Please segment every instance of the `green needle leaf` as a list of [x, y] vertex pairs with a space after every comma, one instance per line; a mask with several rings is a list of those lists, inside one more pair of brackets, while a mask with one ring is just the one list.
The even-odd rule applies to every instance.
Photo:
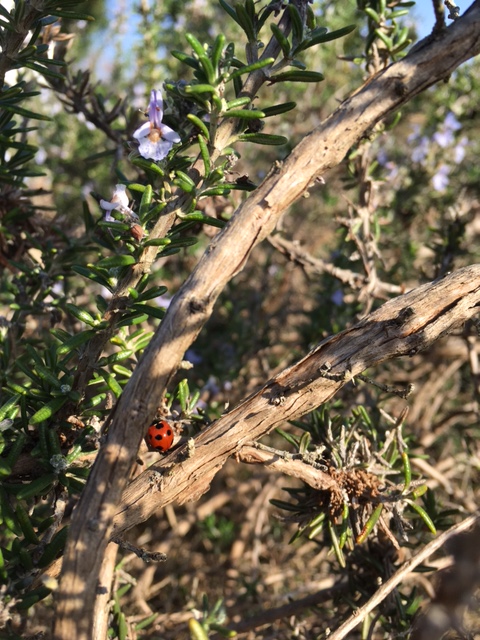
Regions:
[[226, 112], [225, 115], [229, 117], [234, 117], [244, 119], [257, 119], [264, 118], [266, 114], [262, 111], [256, 110], [250, 109], [252, 110], [239, 110], [233, 109]]
[[274, 63], [274, 58], [266, 58], [266, 59], [247, 65], [241, 67], [235, 71], [229, 76], [228, 81], [236, 78], [244, 74], [266, 67]]
[[190, 120], [197, 128], [199, 128], [207, 140], [210, 140], [210, 133], [208, 128], [206, 124], [199, 118], [196, 115], [192, 114], [188, 114], [186, 118]]
[[281, 48], [285, 58], [289, 58], [291, 48], [290, 43], [278, 26], [274, 23], [269, 25], [274, 36]]
[[290, 70], [273, 76], [269, 79], [269, 83], [272, 84], [285, 81], [296, 82], [319, 82], [325, 79], [321, 73], [312, 71]]
[[252, 142], [257, 144], [268, 145], [282, 145], [288, 143], [288, 139], [283, 136], [267, 134], [259, 133], [244, 133], [237, 136], [237, 141], [248, 142]]

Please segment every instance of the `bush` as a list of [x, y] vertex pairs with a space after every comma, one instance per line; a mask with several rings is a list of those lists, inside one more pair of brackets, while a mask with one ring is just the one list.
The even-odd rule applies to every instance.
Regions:
[[[463, 19], [450, 7], [452, 26], [446, 28], [437, 2], [434, 35], [411, 49], [416, 34], [407, 21], [411, 3], [398, 1], [318, 2], [167, 2], [155, 8], [143, 3], [108, 21], [104, 4], [63, 1], [32, 4], [19, 1], [0, 9], [0, 263], [2, 267], [0, 334], [0, 485], [2, 613], [7, 638], [39, 634], [53, 625], [55, 638], [203, 637], [252, 633], [257, 637], [344, 637], [362, 620], [358, 637], [390, 637], [426, 633], [434, 565], [429, 557], [453, 537], [456, 557], [470, 547], [453, 536], [475, 523], [478, 417], [476, 310], [478, 306], [477, 98], [478, 70], [466, 61], [477, 53], [478, 9]], [[473, 579], [444, 601], [446, 629], [475, 585]], [[93, 57], [100, 41], [105, 44], [99, 69]], [[135, 544], [124, 536], [135, 527]]]

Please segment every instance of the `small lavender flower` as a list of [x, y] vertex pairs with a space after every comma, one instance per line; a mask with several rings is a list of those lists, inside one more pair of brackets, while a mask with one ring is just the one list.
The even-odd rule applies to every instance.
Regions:
[[164, 294], [155, 298], [155, 301], [156, 305], [167, 310], [170, 305], [172, 300], [172, 296]]
[[184, 359], [188, 361], [194, 365], [198, 365], [202, 363], [204, 359], [203, 358], [198, 352], [193, 349], [188, 349], [185, 354]]
[[111, 201], [107, 201], [102, 199], [100, 200], [100, 204], [101, 208], [105, 210], [105, 220], [109, 221], [114, 221], [114, 219], [110, 213], [112, 210], [116, 210], [122, 208], [128, 208], [129, 202], [128, 197], [126, 193], [126, 186], [121, 184], [117, 184], [114, 191]]
[[418, 124], [414, 124], [412, 127], [412, 133], [407, 137], [407, 141], [409, 144], [414, 143], [418, 140], [420, 136], [421, 130], [420, 126]]
[[468, 145], [468, 138], [464, 135], [453, 149], [454, 153], [454, 161], [458, 164], [462, 162], [465, 156], [466, 152], [466, 148]]
[[168, 126], [162, 123], [163, 113], [163, 98], [160, 90], [152, 90], [150, 100], [148, 112], [149, 122], [145, 123], [134, 132], [133, 137], [139, 141], [139, 153], [144, 158], [159, 161], [165, 158], [170, 151], [173, 145], [180, 142], [180, 136]]
[[445, 148], [453, 144], [454, 140], [454, 133], [459, 130], [462, 126], [455, 117], [453, 113], [449, 112], [446, 116], [444, 120], [442, 128], [433, 135], [433, 139], [440, 147]]
[[399, 173], [399, 169], [398, 165], [394, 162], [392, 161], [388, 161], [385, 165], [385, 169], [389, 171], [388, 172], [385, 176], [386, 181], [391, 182], [392, 182], [398, 177]]
[[446, 164], [441, 164], [436, 173], [432, 176], [432, 185], [434, 189], [438, 192], [444, 192], [449, 184], [449, 180], [448, 176], [451, 169]]
[[456, 131], [462, 128], [462, 126], [458, 120], [457, 120], [452, 112], [448, 112], [447, 116], [445, 118], [444, 122], [445, 128], [452, 131]]
[[336, 306], [340, 306], [345, 303], [344, 302], [344, 295], [342, 290], [340, 289], [336, 289], [333, 293], [330, 298], [331, 302]]
[[377, 162], [382, 166], [385, 166], [389, 159], [387, 152], [382, 148], [380, 148], [377, 153], [376, 158]]
[[421, 164], [426, 160], [429, 150], [429, 142], [428, 137], [424, 136], [418, 140], [416, 145], [411, 154], [411, 158], [413, 162]]
[[454, 141], [454, 135], [452, 131], [447, 129], [442, 129], [442, 130], [435, 132], [433, 136], [433, 139], [441, 148], [445, 148], [451, 145]]

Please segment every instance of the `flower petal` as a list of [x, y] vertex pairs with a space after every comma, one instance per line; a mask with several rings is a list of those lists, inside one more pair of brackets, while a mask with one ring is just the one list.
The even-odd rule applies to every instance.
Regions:
[[173, 144], [180, 143], [181, 139], [178, 133], [177, 133], [165, 124], [162, 124], [161, 128], [161, 132], [162, 138], [163, 139]]
[[151, 128], [150, 122], [147, 122], [142, 125], [133, 133], [133, 137], [139, 141], [143, 138], [149, 135]]
[[112, 198], [112, 202], [118, 203], [122, 206], [128, 208], [129, 202], [128, 196], [126, 192], [126, 186], [122, 184], [117, 184]]
[[154, 142], [152, 142], [148, 137], [141, 140], [139, 147], [139, 152], [142, 157], [146, 159], [151, 159], [157, 161], [164, 159], [167, 156], [173, 145], [169, 141], [160, 139]]
[[150, 122], [155, 128], [160, 129], [161, 124], [163, 116], [163, 99], [162, 94], [160, 90], [152, 90], [151, 93], [148, 113]]
[[118, 203], [113, 203], [102, 199], [101, 198], [100, 203], [101, 208], [105, 210], [106, 211], [111, 211], [117, 208], [118, 207]]

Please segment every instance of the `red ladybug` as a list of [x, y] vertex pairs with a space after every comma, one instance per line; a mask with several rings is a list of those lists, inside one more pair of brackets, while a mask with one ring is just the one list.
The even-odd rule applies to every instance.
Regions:
[[154, 450], [165, 452], [171, 448], [174, 438], [174, 433], [170, 424], [164, 420], [155, 420], [150, 426], [147, 433], [146, 438], [147, 445]]

